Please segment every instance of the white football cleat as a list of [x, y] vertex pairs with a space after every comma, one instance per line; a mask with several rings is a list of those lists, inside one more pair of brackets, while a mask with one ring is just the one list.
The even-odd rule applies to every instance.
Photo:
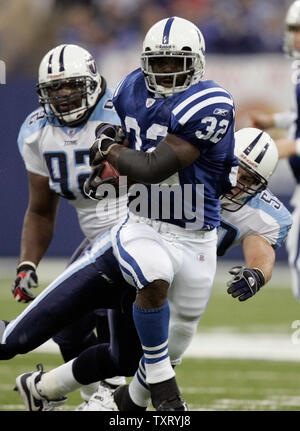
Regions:
[[28, 411], [52, 411], [66, 402], [67, 398], [63, 397], [59, 399], [53, 400], [49, 400], [38, 392], [36, 385], [40, 381], [41, 377], [44, 373], [42, 364], [38, 364], [37, 367], [38, 371], [33, 372], [25, 373], [17, 377], [16, 381], [16, 385], [14, 389], [18, 392], [22, 399]]
[[[98, 390], [92, 395], [90, 399], [86, 404], [86, 405], [81, 408], [81, 411], [118, 411], [118, 408], [114, 400], [113, 394], [116, 388], [117, 387], [113, 387], [105, 381], [101, 381], [99, 385]], [[78, 411], [79, 405], [76, 410]]]
[[87, 401], [83, 401], [81, 404], [76, 407], [74, 411], [84, 411], [86, 406], [87, 406], [88, 402]]

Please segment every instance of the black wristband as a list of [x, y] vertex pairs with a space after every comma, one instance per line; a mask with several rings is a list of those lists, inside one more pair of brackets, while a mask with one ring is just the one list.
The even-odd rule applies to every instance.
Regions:
[[35, 273], [36, 271], [36, 267], [33, 263], [31, 264], [28, 262], [24, 263], [22, 263], [17, 267], [16, 272], [17, 274], [22, 271], [26, 271], [33, 270]]
[[251, 269], [253, 270], [258, 277], [259, 281], [259, 287], [261, 287], [265, 284], [265, 280], [263, 272], [260, 269], [256, 268]]

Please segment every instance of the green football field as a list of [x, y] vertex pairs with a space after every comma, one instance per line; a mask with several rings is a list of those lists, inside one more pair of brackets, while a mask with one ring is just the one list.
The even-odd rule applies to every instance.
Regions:
[[[213, 353], [204, 357], [186, 357], [181, 365], [176, 368], [177, 379], [190, 410], [205, 410], [226, 411], [230, 410], [267, 411], [300, 410], [300, 346], [299, 344], [299, 361], [282, 360], [278, 357], [263, 359], [244, 359], [215, 357]], [[282, 348], [277, 345], [278, 350], [284, 351], [286, 347], [297, 343], [298, 337], [297, 329], [300, 325], [300, 305], [295, 300], [289, 287], [281, 284], [277, 279], [266, 286], [253, 298], [243, 303], [234, 300], [226, 294], [224, 286], [216, 285], [213, 291], [212, 298], [199, 326], [199, 334], [211, 335], [226, 350], [227, 342], [229, 349], [228, 334], [240, 335], [247, 345], [248, 336], [255, 340], [263, 335], [266, 344], [269, 338], [276, 340], [276, 336], [286, 338], [287, 342]], [[0, 411], [12, 411], [25, 410], [18, 394], [13, 390], [15, 378], [21, 373], [35, 369], [36, 364], [43, 363], [46, 371], [62, 363], [59, 354], [43, 353], [32, 353], [25, 355], [20, 355], [9, 361], [1, 361], [0, 366]], [[0, 318], [9, 320], [15, 317], [25, 306], [14, 302], [10, 292], [10, 280], [1, 280], [0, 285]], [[73, 410], [81, 401], [79, 391], [69, 395], [63, 410]], [[38, 291], [42, 291], [43, 285]]]

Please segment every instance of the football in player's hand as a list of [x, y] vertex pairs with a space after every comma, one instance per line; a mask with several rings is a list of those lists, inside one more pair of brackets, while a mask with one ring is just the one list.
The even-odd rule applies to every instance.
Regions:
[[[117, 196], [124, 195], [122, 194], [127, 193], [128, 189], [131, 185], [136, 182], [130, 180], [127, 176], [121, 176], [118, 170], [113, 166], [106, 160], [101, 161], [102, 171], [98, 174], [98, 178], [101, 180], [102, 184], [109, 184], [113, 185], [117, 193]], [[99, 194], [99, 189], [98, 192]]]
[[120, 174], [117, 169], [112, 166], [107, 160], [104, 160], [100, 163], [104, 166], [100, 174], [100, 178], [103, 180], [111, 178], [115, 178], [115, 181], [112, 181], [113, 184], [118, 184], [118, 179], [120, 175]]

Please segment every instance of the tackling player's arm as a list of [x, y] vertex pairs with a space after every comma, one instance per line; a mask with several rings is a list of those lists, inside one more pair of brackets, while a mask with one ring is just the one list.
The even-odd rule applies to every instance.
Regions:
[[288, 112], [264, 113], [260, 112], [256, 112], [250, 113], [250, 127], [266, 130], [265, 129], [275, 128], [284, 129], [288, 129], [297, 118], [297, 114], [292, 111], [287, 111]]
[[250, 126], [248, 127], [252, 127], [260, 129], [267, 129], [276, 126], [274, 114], [270, 113], [254, 112], [250, 114]]
[[266, 284], [271, 278], [274, 265], [275, 261], [275, 252], [273, 248], [267, 240], [260, 236], [256, 235], [249, 235], [244, 238], [242, 243], [243, 251], [245, 259], [246, 266], [249, 268], [257, 268], [263, 273], [265, 282]]
[[154, 151], [147, 153], [127, 148], [115, 142], [114, 136], [113, 125], [103, 130], [98, 130], [97, 138], [90, 151], [90, 164], [93, 166], [105, 158], [119, 171], [121, 175], [126, 175], [133, 180], [148, 184], [161, 182], [179, 170], [189, 165], [200, 156], [200, 152], [197, 147], [182, 139], [172, 134], [168, 134], [157, 146]]
[[264, 238], [257, 235], [250, 235], [245, 237], [242, 243], [243, 251], [246, 265], [233, 268], [228, 272], [234, 276], [227, 284], [228, 288], [227, 293], [231, 294], [233, 298], [237, 298], [241, 301], [244, 301], [253, 296], [259, 291], [261, 287], [271, 279], [273, 267], [275, 262], [275, 253], [272, 247]]
[[300, 155], [300, 141], [299, 139], [293, 140], [283, 139], [279, 139], [275, 141], [278, 151], [278, 155], [279, 159], [286, 158], [295, 155]]
[[24, 218], [21, 239], [21, 246], [19, 264], [17, 270], [17, 276], [12, 286], [13, 297], [19, 302], [27, 302], [35, 298], [30, 289], [32, 287], [37, 287], [38, 282], [36, 272], [36, 267], [45, 253], [52, 239], [55, 225], [56, 217], [59, 201], [59, 196], [50, 190], [47, 177], [28, 172], [29, 186], [29, 203]]
[[29, 186], [29, 203], [25, 215], [23, 225], [21, 241], [20, 262], [25, 261], [31, 261], [37, 266], [47, 249], [52, 239], [54, 230], [55, 224], [59, 201], [59, 196], [50, 189], [48, 183], [49, 179], [47, 177], [28, 172]]

